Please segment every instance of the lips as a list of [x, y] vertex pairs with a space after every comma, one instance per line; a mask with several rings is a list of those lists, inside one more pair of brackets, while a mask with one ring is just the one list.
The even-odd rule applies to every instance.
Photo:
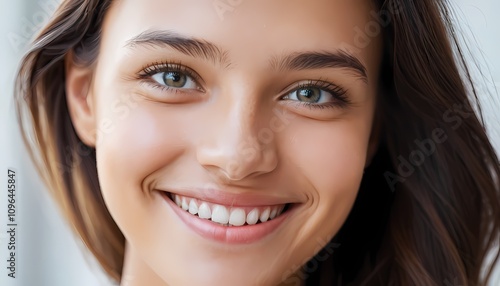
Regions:
[[276, 232], [298, 208], [298, 203], [287, 203], [285, 199], [267, 196], [263, 198], [261, 194], [244, 194], [234, 195], [220, 191], [206, 192], [197, 192], [183, 189], [183, 193], [189, 193], [189, 196], [163, 191], [159, 192], [173, 211], [187, 227], [205, 239], [224, 244], [249, 244], [260, 240]]
[[234, 226], [253, 225], [271, 220], [281, 215], [288, 204], [262, 206], [246, 207], [236, 207], [212, 203], [198, 199], [182, 196], [175, 194], [171, 194], [170, 198], [175, 202], [177, 206], [185, 211], [202, 219], [206, 219], [225, 226]]

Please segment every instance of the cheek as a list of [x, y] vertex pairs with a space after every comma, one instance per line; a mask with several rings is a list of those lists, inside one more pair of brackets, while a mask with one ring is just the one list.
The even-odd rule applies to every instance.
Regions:
[[311, 124], [300, 128], [300, 134], [295, 137], [288, 151], [295, 160], [295, 164], [299, 167], [301, 175], [308, 180], [314, 193], [313, 196], [328, 197], [336, 196], [346, 189], [354, 189], [360, 181], [366, 158], [369, 130], [368, 126], [360, 120], [354, 121], [319, 123]]
[[355, 120], [319, 123], [317, 122], [299, 127], [293, 143], [288, 146], [289, 159], [296, 169], [294, 176], [300, 178], [301, 184], [308, 194], [310, 205], [304, 215], [306, 222], [301, 231], [306, 237], [301, 238], [300, 241], [329, 241], [339, 229], [349, 214], [358, 192], [364, 169], [370, 129], [369, 121], [362, 117]]
[[103, 122], [107, 122], [109, 128], [105, 129], [101, 128], [97, 130], [98, 137], [96, 149], [97, 153], [97, 164], [100, 184], [104, 199], [111, 213], [117, 221], [130, 221], [120, 217], [123, 213], [125, 217], [130, 206], [140, 206], [139, 212], [147, 208], [149, 203], [146, 193], [149, 189], [148, 176], [181, 154], [184, 148], [183, 134], [182, 129], [178, 127], [175, 121], [169, 120], [164, 110], [154, 107], [150, 102], [142, 101], [128, 101], [121, 97], [118, 104], [105, 102], [100, 104], [101, 108], [98, 117], [98, 126], [104, 126]]
[[367, 140], [363, 132], [349, 124], [345, 124], [332, 128], [332, 132], [323, 136], [317, 149], [322, 151], [316, 153], [312, 156], [316, 162], [315, 167], [315, 171], [309, 173], [310, 180], [314, 186], [316, 192], [312, 195], [318, 197], [317, 213], [327, 220], [334, 218], [339, 218], [335, 220], [342, 224], [350, 211], [358, 192], [359, 186], [362, 178], [366, 155]]

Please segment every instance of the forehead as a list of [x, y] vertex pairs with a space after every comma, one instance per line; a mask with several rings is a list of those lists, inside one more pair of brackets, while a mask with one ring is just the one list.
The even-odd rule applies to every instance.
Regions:
[[[187, 37], [193, 37], [207, 40], [216, 44], [228, 52], [230, 59], [238, 59], [239, 64], [255, 64], [261, 58], [285, 52], [326, 50], [331, 51], [340, 49], [347, 50], [358, 57], [368, 68], [377, 61], [373, 60], [378, 57], [381, 45], [380, 36], [371, 34], [367, 42], [364, 31], [369, 22], [376, 22], [377, 11], [370, 0], [313, 0], [309, 1], [297, 0], [189, 0], [178, 1], [161, 0], [115, 0], [106, 16], [103, 26], [103, 45], [110, 49], [118, 52], [125, 47], [129, 40], [148, 30], [168, 30]], [[359, 47], [359, 38], [363, 38], [365, 44]]]

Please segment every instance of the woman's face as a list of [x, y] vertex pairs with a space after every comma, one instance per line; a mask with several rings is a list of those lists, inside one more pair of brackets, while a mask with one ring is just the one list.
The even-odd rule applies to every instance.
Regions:
[[[364, 32], [376, 22], [375, 9], [368, 0], [264, 1], [190, 1], [146, 0], [142, 1], [114, 1], [105, 18], [98, 61], [91, 71], [92, 79], [86, 100], [72, 100], [71, 90], [82, 86], [78, 72], [68, 71], [69, 105], [78, 134], [96, 148], [99, 180], [106, 205], [127, 240], [124, 284], [146, 273], [151, 285], [274, 285], [284, 281], [317, 252], [335, 235], [345, 220], [355, 200], [365, 166], [369, 163], [376, 141], [372, 135], [382, 45], [379, 35]], [[287, 282], [298, 281], [292, 277]]]

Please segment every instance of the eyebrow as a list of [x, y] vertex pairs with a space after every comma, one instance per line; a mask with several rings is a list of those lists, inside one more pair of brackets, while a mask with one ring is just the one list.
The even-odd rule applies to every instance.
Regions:
[[324, 51], [318, 52], [303, 52], [290, 54], [283, 57], [278, 57], [276, 56], [271, 59], [270, 63], [273, 68], [280, 71], [289, 70], [320, 69], [323, 68], [343, 68], [348, 69], [356, 74], [359, 78], [365, 82], [367, 82], [367, 76], [366, 69], [359, 59], [343, 50], [333, 52]]
[[139, 45], [154, 46], [167, 46], [189, 56], [198, 57], [223, 65], [228, 66], [228, 53], [213, 43], [204, 40], [183, 36], [171, 31], [165, 30], [148, 30], [138, 35], [127, 41], [125, 45], [127, 47], [133, 48]]
[[[229, 56], [229, 52], [206, 40], [183, 36], [172, 31], [166, 30], [147, 30], [130, 39], [126, 42], [125, 47], [135, 48], [137, 46], [166, 46], [174, 49], [186, 55], [194, 57], [199, 57], [219, 64], [226, 67], [230, 67]], [[274, 56], [270, 59], [269, 63], [272, 69], [280, 71], [293, 70], [321, 69], [322, 68], [343, 68], [351, 71], [362, 80], [367, 83], [367, 74], [366, 69], [359, 59], [343, 50], [333, 52], [325, 51], [299, 52], [278, 56]]]

